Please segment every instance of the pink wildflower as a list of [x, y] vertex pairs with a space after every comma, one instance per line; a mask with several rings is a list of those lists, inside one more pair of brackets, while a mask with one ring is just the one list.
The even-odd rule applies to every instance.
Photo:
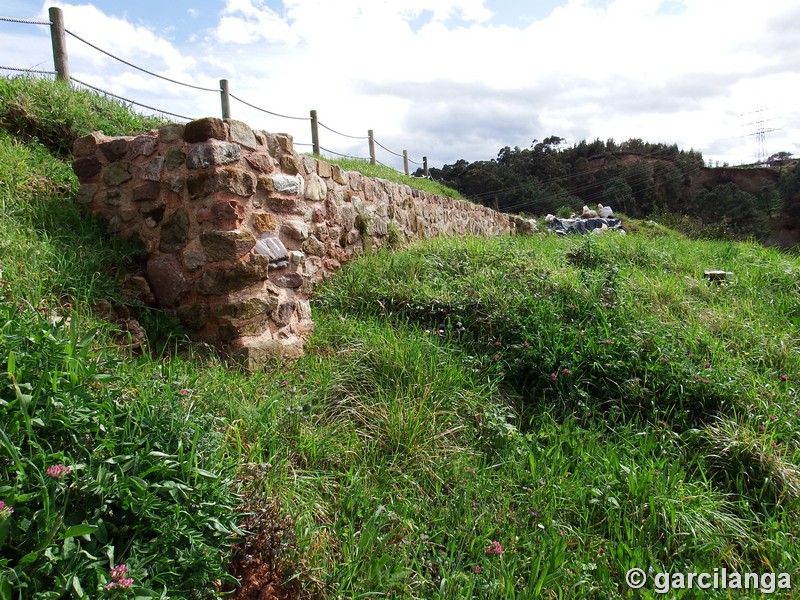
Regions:
[[0, 521], [10, 516], [14, 511], [13, 507], [6, 505], [4, 501], [0, 501]]
[[110, 590], [115, 588], [126, 589], [131, 587], [133, 583], [133, 578], [124, 578], [117, 581], [113, 581], [106, 585], [106, 590]]
[[58, 464], [47, 468], [46, 472], [48, 476], [54, 479], [61, 480], [67, 475], [71, 473], [72, 471], [71, 467], [66, 466], [62, 464]]
[[786, 374], [782, 374], [780, 378], [782, 381], [786, 381], [788, 380], [788, 376]]
[[553, 371], [550, 375], [550, 379], [551, 381], [555, 381], [557, 378], [557, 374], [554, 372]]
[[567, 375], [573, 374], [571, 370], [567, 368], [563, 368], [562, 370], [562, 374]]
[[179, 391], [180, 394], [183, 395], [188, 395], [188, 390], [184, 388], [181, 388]]
[[479, 574], [483, 571], [482, 570], [479, 564], [474, 567], [474, 572], [475, 574]]
[[503, 549], [499, 541], [495, 540], [485, 549], [487, 555], [495, 554], [500, 555], [503, 553]]
[[110, 575], [113, 580], [119, 580], [125, 578], [128, 574], [128, 570], [126, 564], [121, 564], [111, 568]]
[[128, 571], [126, 564], [121, 564], [114, 567], [110, 570], [110, 574], [112, 581], [106, 585], [105, 590], [111, 590], [116, 588], [123, 589], [130, 588], [133, 584], [133, 578], [127, 577]]

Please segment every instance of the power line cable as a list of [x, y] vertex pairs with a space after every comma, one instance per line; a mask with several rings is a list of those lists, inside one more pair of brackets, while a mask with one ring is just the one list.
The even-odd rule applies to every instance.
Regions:
[[145, 69], [118, 57], [105, 50], [104, 50], [82, 38], [69, 30], [65, 28], [65, 32], [69, 34], [85, 44], [102, 53], [124, 64], [140, 71], [169, 82], [198, 90], [219, 93], [220, 89], [219, 88], [215, 89], [207, 88], [174, 80]]

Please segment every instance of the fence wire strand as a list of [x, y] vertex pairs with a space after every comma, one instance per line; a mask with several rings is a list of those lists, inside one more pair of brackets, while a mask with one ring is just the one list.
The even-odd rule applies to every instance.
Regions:
[[39, 25], [43, 25], [50, 26], [52, 22], [46, 21], [27, 19], [21, 19], [8, 17], [4, 17], [0, 16], [0, 21], [4, 21], [8, 22], [26, 24]]
[[320, 149], [331, 154], [344, 158], [352, 159], [357, 160], [369, 161], [371, 158], [360, 157], [339, 153], [320, 146]]
[[292, 116], [284, 115], [267, 110], [252, 104], [234, 95], [229, 93], [229, 96], [246, 105], [252, 108], [268, 114], [282, 118], [298, 120], [308, 121], [311, 119], [308, 117], [296, 117]]
[[389, 149], [384, 146], [379, 142], [375, 139], [375, 144], [390, 153], [401, 158], [405, 157], [403, 155]]
[[5, 70], [21, 72], [30, 73], [41, 74], [56, 75], [57, 73], [53, 71], [40, 70], [28, 68], [21, 68], [5, 66], [0, 66], [0, 70]]
[[[162, 80], [189, 88], [206, 92], [218, 93], [222, 90], [199, 86], [175, 80], [138, 66], [115, 55], [86, 40], [70, 30], [65, 28], [66, 33], [95, 50], [119, 62], [139, 71]], [[193, 118], [167, 111], [117, 95], [74, 78], [70, 76], [70, 80], [80, 85], [121, 101], [157, 112], [163, 115], [167, 115], [189, 121]], [[302, 121], [310, 121], [310, 117], [299, 117], [281, 114], [262, 108], [229, 93], [230, 97], [251, 108], [276, 117]], [[50, 21], [17, 18], [0, 16], [0, 21], [14, 23], [47, 26], [53, 25]], [[58, 75], [53, 71], [5, 66], [0, 66], [0, 70], [12, 71], [44, 75]], [[370, 136], [354, 136], [336, 130], [317, 120], [319, 126], [339, 136], [357, 140], [368, 140]], [[422, 163], [409, 159], [403, 154], [398, 153], [375, 141], [380, 148], [417, 166], [424, 166]], [[371, 158], [360, 157], [336, 152], [320, 146], [320, 149], [332, 155], [355, 160], [371, 160]], [[296, 143], [295, 146], [312, 146], [312, 144], [304, 144]], [[377, 161], [384, 166], [389, 166]]]
[[70, 80], [86, 87], [102, 93], [108, 96], [139, 106], [158, 112], [162, 114], [172, 116], [189, 121], [193, 120], [193, 117], [188, 117], [143, 104], [135, 101], [112, 93], [92, 85], [79, 80], [70, 76]]
[[318, 121], [318, 125], [338, 135], [349, 138], [353, 139], [364, 140], [369, 139], [368, 136], [355, 136], [342, 133], [331, 128]]
[[69, 34], [85, 44], [102, 53], [126, 65], [145, 73], [163, 80], [197, 90], [210, 92], [219, 93], [221, 89], [216, 89], [206, 88], [174, 80], [145, 69], [116, 56], [107, 51], [100, 48], [77, 35], [71, 31], [65, 28], [65, 32]]

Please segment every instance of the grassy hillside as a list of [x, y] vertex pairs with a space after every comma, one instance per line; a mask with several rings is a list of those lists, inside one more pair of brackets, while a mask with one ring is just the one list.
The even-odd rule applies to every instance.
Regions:
[[[169, 315], [125, 299], [118, 279], [139, 251], [114, 239], [76, 209], [66, 138], [48, 137], [63, 126], [74, 135], [102, 127], [108, 134], [127, 134], [154, 126], [126, 109], [43, 82], [0, 79], [0, 502], [0, 598], [214, 598], [244, 582], [244, 598], [597, 598], [642, 597], [625, 583], [628, 570], [637, 566], [650, 574], [645, 589], [656, 590], [655, 573], [689, 571], [787, 572], [799, 586], [800, 440], [800, 259], [752, 244], [687, 240], [653, 223], [640, 223], [628, 236], [434, 240], [394, 253], [378, 252], [349, 264], [319, 291], [312, 307], [317, 326], [308, 351], [298, 362], [247, 375], [230, 367], [209, 349], [188, 343]], [[129, 330], [107, 316], [109, 305], [138, 319], [147, 334], [146, 351], [133, 352]], [[708, 284], [704, 269], [733, 271], [730, 284]], [[704, 590], [701, 597], [740, 597], [738, 590]], [[49, 110], [51, 94], [59, 94], [58, 116]]]

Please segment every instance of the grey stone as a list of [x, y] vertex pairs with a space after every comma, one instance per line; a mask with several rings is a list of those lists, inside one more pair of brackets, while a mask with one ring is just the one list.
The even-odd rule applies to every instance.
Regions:
[[185, 125], [181, 124], [169, 124], [171, 125], [166, 125], [159, 128], [158, 133], [159, 141], [166, 143], [175, 142], [184, 138]]
[[185, 210], [180, 208], [161, 226], [161, 236], [159, 248], [162, 252], [176, 252], [183, 248], [188, 240], [189, 236], [189, 219]]
[[307, 254], [320, 257], [325, 256], [326, 250], [324, 243], [314, 236], [310, 236], [302, 245], [302, 250]]
[[200, 330], [207, 324], [209, 314], [208, 305], [203, 303], [193, 304], [182, 306], [177, 309], [176, 314], [179, 320], [183, 325], [192, 330]]
[[281, 233], [282, 233], [290, 238], [301, 242], [305, 240], [309, 237], [308, 225], [304, 221], [294, 220], [288, 220], [283, 223], [281, 227]]
[[299, 195], [303, 192], [303, 180], [301, 177], [282, 174], [277, 174], [272, 176], [273, 188], [276, 192]]
[[288, 261], [288, 251], [280, 239], [274, 236], [266, 235], [262, 235], [257, 241], [255, 245], [255, 250], [256, 254], [266, 257], [271, 262]]
[[99, 173], [102, 167], [101, 162], [94, 156], [89, 157], [79, 158], [73, 161], [72, 165], [73, 171], [78, 178], [82, 179], [91, 177]]
[[280, 304], [273, 314], [272, 318], [276, 325], [280, 327], [284, 327], [290, 323], [295, 310], [295, 303], [294, 299], [290, 299], [281, 303]]
[[235, 260], [240, 257], [248, 253], [256, 244], [256, 240], [253, 234], [246, 230], [222, 231], [215, 230], [201, 233], [200, 240], [208, 260], [213, 261]]
[[218, 305], [213, 307], [213, 315], [221, 317], [227, 317], [235, 319], [249, 319], [272, 312], [278, 305], [277, 289], [275, 294], [269, 294], [265, 297], [258, 297], [252, 298], [238, 302]]
[[88, 205], [93, 199], [98, 187], [96, 184], [81, 184], [78, 191], [77, 196], [77, 200], [78, 204], [83, 205]]
[[152, 135], [142, 135], [135, 138], [130, 145], [130, 149], [131, 157], [134, 158], [140, 155], [149, 156], [155, 151], [158, 145], [158, 139]]
[[245, 261], [236, 263], [232, 266], [217, 270], [207, 269], [201, 277], [199, 287], [201, 292], [205, 294], [218, 295], [227, 294], [234, 291], [239, 290], [259, 281], [266, 279], [269, 271], [269, 261], [265, 256], [252, 255]]
[[388, 231], [388, 220], [386, 219], [375, 217], [367, 224], [367, 234], [371, 236], [378, 236], [382, 237], [387, 235]]
[[159, 198], [161, 191], [161, 184], [157, 181], [148, 181], [138, 186], [133, 189], [132, 198], [135, 202], [155, 200]]
[[303, 277], [299, 273], [291, 272], [284, 273], [271, 277], [272, 282], [279, 287], [294, 289], [299, 288], [303, 283]]
[[303, 156], [302, 159], [304, 168], [306, 173], [308, 174], [317, 173], [317, 159], [307, 156]]
[[205, 254], [199, 250], [186, 250], [183, 254], [183, 262], [187, 269], [193, 271], [203, 266], [207, 261]]
[[213, 165], [222, 165], [237, 162], [241, 157], [241, 147], [237, 144], [210, 140], [210, 141], [199, 143], [193, 146], [186, 160], [186, 164], [189, 169], [199, 169], [206, 168]]
[[151, 181], [160, 181], [161, 175], [166, 158], [158, 156], [160, 157], [155, 157], [138, 167], [137, 172], [139, 178]]
[[229, 140], [247, 148], [252, 150], [256, 148], [258, 145], [256, 138], [252, 129], [246, 123], [236, 120], [230, 119], [225, 121], [229, 127]]
[[105, 204], [112, 206], [119, 206], [122, 201], [122, 193], [118, 190], [111, 190], [106, 193]]
[[180, 262], [175, 255], [156, 255], [149, 258], [146, 269], [148, 280], [158, 302], [166, 306], [172, 306], [186, 289], [187, 282], [181, 268]]
[[157, 226], [161, 221], [165, 212], [166, 206], [164, 202], [149, 202], [142, 205], [139, 209], [139, 214], [144, 218], [146, 222], [151, 228]]
[[301, 265], [305, 258], [305, 254], [303, 252], [295, 251], [291, 251], [289, 254], [289, 262], [291, 269], [295, 270]]
[[300, 299], [298, 302], [298, 318], [301, 320], [311, 319], [311, 308], [309, 300], [305, 299]]
[[149, 305], [155, 304], [155, 297], [146, 279], [140, 275], [130, 275], [125, 277], [122, 286], [123, 297], [128, 301], [140, 302]]
[[309, 178], [306, 184], [305, 197], [307, 200], [316, 202], [324, 200], [327, 194], [327, 187], [325, 181], [318, 175], [314, 172]]
[[245, 369], [250, 371], [254, 371], [264, 366], [273, 364], [277, 361], [289, 361], [294, 360], [302, 356], [304, 343], [302, 339], [297, 337], [285, 340], [270, 339], [266, 340], [259, 340], [258, 344], [240, 347], [231, 353], [231, 357]]
[[116, 187], [132, 179], [132, 176], [129, 171], [128, 165], [119, 162], [115, 162], [106, 167], [103, 172], [102, 180], [105, 185], [109, 187]]
[[101, 132], [92, 132], [94, 133], [78, 138], [73, 144], [73, 155], [76, 157], [83, 157], [94, 156], [96, 153], [98, 143], [109, 139]]
[[269, 264], [269, 271], [277, 270], [281, 270], [286, 268], [290, 265], [288, 259], [284, 260], [272, 261]]
[[168, 171], [172, 171], [179, 167], [183, 165], [186, 159], [186, 155], [183, 151], [178, 148], [171, 148], [167, 153], [165, 160], [165, 165]]
[[243, 336], [255, 336], [261, 334], [269, 329], [269, 321], [265, 318], [242, 323], [233, 321], [229, 319], [222, 319], [218, 327], [218, 334], [220, 341], [226, 342], [230, 342]]
[[99, 144], [100, 150], [109, 162], [114, 162], [119, 160], [124, 157], [128, 149], [128, 138], [119, 137]]

